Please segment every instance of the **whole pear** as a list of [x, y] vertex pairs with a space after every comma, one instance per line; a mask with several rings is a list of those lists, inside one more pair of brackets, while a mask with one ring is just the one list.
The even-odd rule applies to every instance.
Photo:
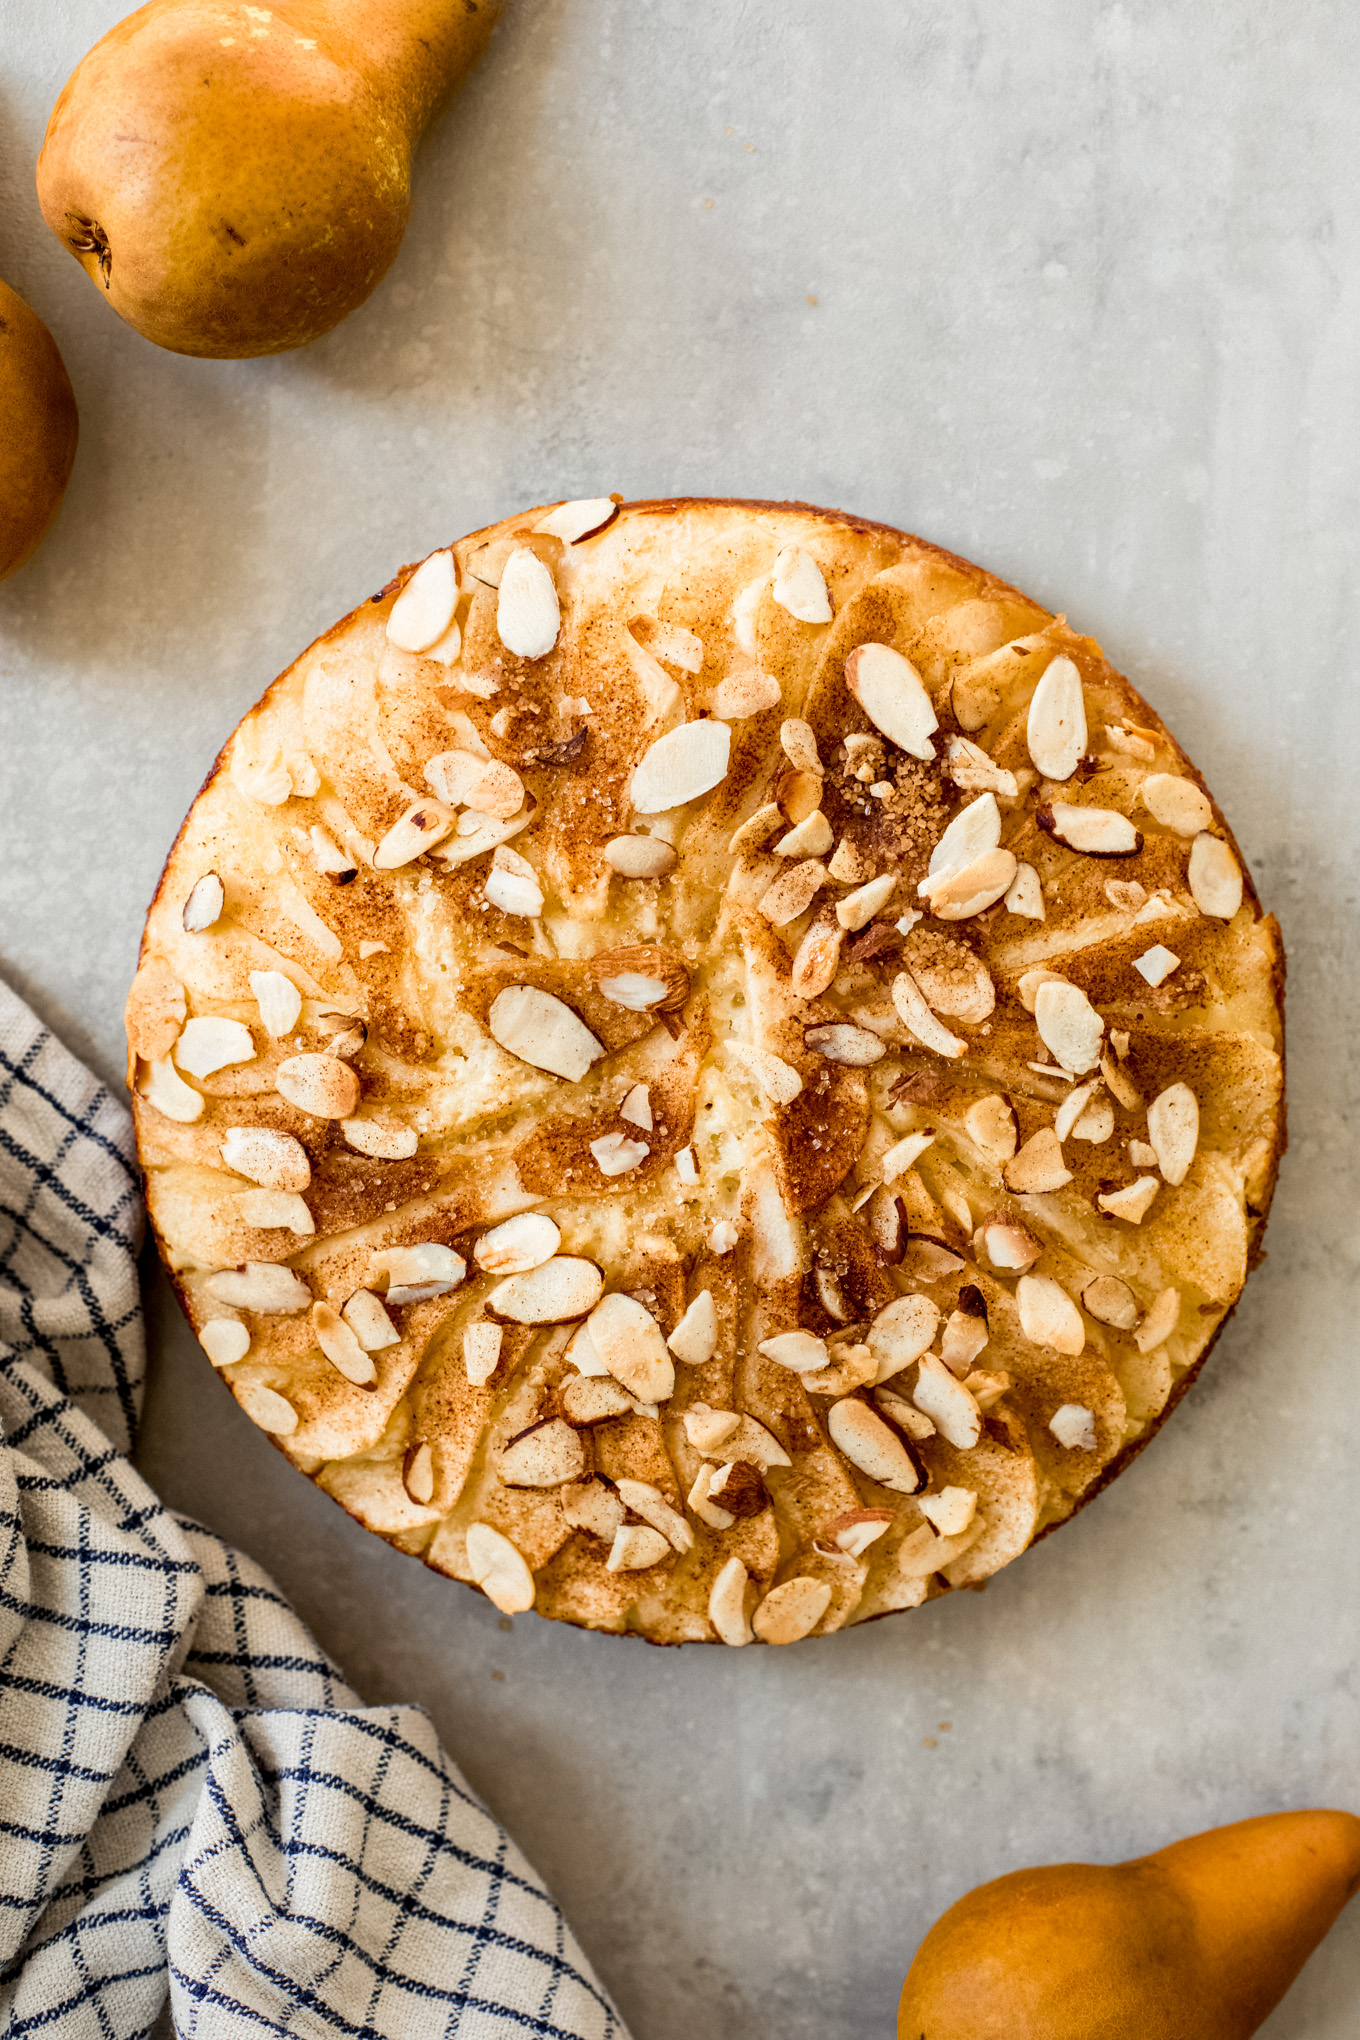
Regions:
[[411, 160], [426, 125], [475, 64], [493, 28], [502, 0], [152, 0], [112, 29], [79, 64], [56, 101], [38, 163], [37, 185], [44, 218], [123, 318], [156, 344], [189, 355], [243, 358], [301, 347], [330, 330], [369, 295], [397, 253], [409, 217]]
[[1360, 1883], [1360, 1818], [1336, 1811], [1304, 1811], [1261, 1817], [1190, 1837], [1152, 1855], [1113, 1867], [1069, 1864], [1018, 1871], [972, 1891], [941, 1917], [922, 1942], [903, 1987], [898, 2016], [898, 2040], [1249, 2040], [1283, 1995]]
[[0, 281], [0, 521], [0, 580], [15, 572], [34, 552], [56, 515], [74, 462], [78, 433], [78, 416], [73, 391], [60, 353], [47, 327], [16, 292]]

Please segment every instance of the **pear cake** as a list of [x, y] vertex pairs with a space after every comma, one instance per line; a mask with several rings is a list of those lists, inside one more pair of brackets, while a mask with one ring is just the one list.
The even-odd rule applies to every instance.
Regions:
[[139, 1146], [158, 1245], [204, 1351], [253, 1422], [361, 1523], [497, 1605], [661, 1642], [793, 1643], [986, 1581], [1126, 1466], [1188, 1386], [1257, 1258], [1282, 1143], [1282, 951], [1221, 814], [1174, 737], [1090, 639], [983, 570], [899, 531], [801, 505], [596, 499], [526, 512], [431, 554], [313, 644], [239, 724], [182, 828], [150, 912], [127, 1018]]

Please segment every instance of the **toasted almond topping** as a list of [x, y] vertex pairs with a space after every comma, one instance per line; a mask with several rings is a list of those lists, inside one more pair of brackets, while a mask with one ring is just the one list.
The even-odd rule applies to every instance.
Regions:
[[632, 1086], [626, 1093], [619, 1106], [620, 1116], [627, 1122], [647, 1131], [653, 1131], [654, 1125], [649, 1086], [639, 1083]]
[[225, 898], [222, 880], [216, 872], [209, 872], [199, 879], [186, 897], [182, 911], [182, 923], [187, 933], [203, 932], [214, 926], [224, 910]]
[[490, 904], [513, 916], [537, 919], [543, 912], [545, 897], [536, 875], [527, 861], [501, 845], [495, 850], [492, 867], [484, 884], [484, 896]]
[[597, 988], [604, 997], [627, 1010], [643, 1012], [656, 1005], [666, 997], [668, 985], [666, 980], [638, 972], [624, 972], [616, 975], [600, 978]]
[[1017, 867], [1015, 875], [1004, 896], [1005, 907], [1012, 914], [1041, 921], [1046, 919], [1041, 882], [1037, 870], [1030, 864], [1022, 862]]
[[331, 1305], [318, 1300], [311, 1308], [311, 1323], [317, 1342], [325, 1356], [343, 1377], [356, 1386], [369, 1387], [377, 1381], [377, 1371], [374, 1363], [353, 1329]]
[[732, 1251], [738, 1243], [739, 1233], [736, 1223], [729, 1219], [716, 1221], [710, 1232], [708, 1244], [714, 1253], [720, 1256]]
[[819, 915], [808, 927], [794, 956], [790, 972], [790, 988], [798, 998], [809, 999], [819, 997], [832, 983], [839, 967], [843, 936], [841, 928]]
[[1023, 1270], [1032, 1266], [1040, 1257], [1043, 1248], [1021, 1225], [1003, 1220], [991, 1220], [981, 1230], [982, 1247], [994, 1268], [1010, 1271]]
[[435, 1487], [435, 1473], [432, 1449], [427, 1441], [416, 1440], [408, 1448], [403, 1458], [402, 1479], [407, 1496], [418, 1506], [428, 1506], [433, 1499]]
[[620, 1476], [616, 1484], [620, 1498], [630, 1510], [657, 1531], [675, 1551], [682, 1554], [693, 1548], [694, 1536], [685, 1518], [668, 1503], [660, 1490], [649, 1482]]
[[432, 854], [436, 860], [451, 868], [474, 859], [523, 832], [537, 818], [538, 810], [527, 804], [519, 815], [507, 821], [500, 821], [467, 810], [459, 816], [455, 833], [435, 846]]
[[1169, 773], [1153, 773], [1145, 779], [1138, 790], [1142, 802], [1154, 819], [1183, 837], [1192, 837], [1210, 827], [1213, 817], [1212, 805], [1206, 794], [1190, 780]]
[[644, 1402], [661, 1403], [674, 1394], [674, 1364], [658, 1325], [643, 1305], [627, 1295], [616, 1292], [603, 1297], [590, 1313], [589, 1332], [594, 1349], [608, 1370], [622, 1385]]
[[510, 1218], [481, 1236], [473, 1250], [473, 1260], [484, 1273], [501, 1276], [526, 1272], [543, 1264], [556, 1254], [561, 1244], [561, 1230], [548, 1215], [537, 1212], [524, 1212]]
[[874, 1383], [877, 1372], [877, 1363], [868, 1344], [843, 1340], [829, 1350], [829, 1360], [827, 1366], [807, 1371], [801, 1377], [804, 1389], [812, 1395], [846, 1396], [858, 1388]]
[[589, 499], [578, 499], [562, 503], [532, 527], [535, 532], [557, 537], [570, 546], [598, 531], [614, 517], [618, 506], [613, 497], [603, 496]]
[[560, 630], [560, 603], [551, 571], [532, 549], [522, 545], [511, 552], [502, 570], [497, 601], [497, 631], [502, 644], [515, 655], [532, 661], [546, 656], [556, 645]]
[[245, 1357], [251, 1343], [248, 1328], [239, 1320], [232, 1318], [214, 1318], [205, 1322], [199, 1329], [198, 1335], [201, 1346], [214, 1366], [222, 1367], [236, 1363]]
[[930, 1418], [947, 1442], [961, 1450], [971, 1450], [981, 1438], [981, 1414], [975, 1398], [944, 1362], [928, 1351], [921, 1358], [916, 1382], [910, 1396], [917, 1409]]
[[289, 1034], [296, 1025], [301, 1013], [302, 995], [295, 983], [282, 972], [275, 970], [249, 972], [249, 982], [258, 1006], [261, 1021], [267, 1033], [276, 1038]]
[[988, 1413], [1013, 1387], [1013, 1377], [1005, 1370], [987, 1371], [978, 1370], [968, 1373], [964, 1378], [964, 1385], [973, 1396], [983, 1414]]
[[349, 1147], [372, 1158], [392, 1160], [409, 1159], [418, 1150], [418, 1134], [414, 1128], [388, 1124], [373, 1119], [352, 1117], [341, 1120], [341, 1129]]
[[535, 1586], [532, 1573], [520, 1552], [508, 1538], [488, 1524], [477, 1522], [469, 1526], [466, 1537], [467, 1558], [473, 1581], [502, 1613], [511, 1615], [532, 1609], [535, 1597]]
[[632, 1412], [636, 1406], [635, 1399], [617, 1382], [608, 1376], [591, 1377], [574, 1375], [564, 1383], [560, 1391], [561, 1408], [568, 1422], [579, 1427], [587, 1427]]
[[773, 926], [783, 927], [807, 910], [826, 877], [825, 867], [818, 860], [807, 860], [781, 874], [766, 891], [759, 903], [759, 910]]
[[1094, 1080], [1074, 1088], [1063, 1101], [1056, 1114], [1053, 1130], [1058, 1142], [1066, 1140], [1100, 1086]]
[[289, 1230], [301, 1238], [315, 1234], [315, 1221], [303, 1198], [296, 1193], [280, 1190], [261, 1188], [239, 1194], [234, 1200], [241, 1222], [251, 1227]]
[[1105, 729], [1105, 740], [1109, 748], [1126, 755], [1149, 761], [1155, 757], [1154, 733], [1132, 730], [1116, 723], [1107, 725]]
[[260, 1383], [243, 1383], [236, 1390], [238, 1400], [248, 1417], [260, 1428], [273, 1435], [288, 1435], [297, 1430], [300, 1421], [298, 1411], [292, 1403], [274, 1389]]
[[386, 1272], [389, 1279], [387, 1303], [394, 1308], [435, 1298], [460, 1285], [466, 1275], [466, 1262], [455, 1250], [443, 1244], [428, 1241], [405, 1247], [382, 1250], [372, 1256], [371, 1266], [374, 1277]]
[[1094, 1451], [1098, 1445], [1093, 1414], [1087, 1407], [1074, 1403], [1068, 1403], [1061, 1406], [1049, 1421], [1048, 1428], [1057, 1441], [1064, 1449]]
[[774, 846], [774, 854], [785, 857], [819, 857], [829, 850], [834, 839], [830, 824], [820, 810], [816, 810], [785, 835]]
[[997, 765], [988, 753], [965, 737], [953, 736], [947, 744], [945, 774], [963, 790], [977, 792], [990, 791], [1008, 798], [1015, 798], [1019, 791], [1015, 774]]
[[404, 866], [441, 841], [454, 829], [457, 818], [451, 809], [439, 800], [430, 797], [412, 804], [382, 838], [374, 854], [374, 868], [380, 870], [393, 870]]
[[713, 1481], [719, 1470], [709, 1463], [702, 1463], [687, 1498], [687, 1506], [703, 1522], [713, 1529], [720, 1531], [730, 1529], [738, 1519], [733, 1513], [711, 1499], [710, 1490]]
[[1142, 848], [1143, 836], [1124, 815], [1113, 809], [1056, 802], [1038, 808], [1035, 818], [1038, 825], [1066, 847], [1076, 852], [1094, 856], [1121, 857], [1137, 853]]
[[1140, 1224], [1155, 1198], [1160, 1187], [1157, 1177], [1147, 1176], [1136, 1179], [1134, 1183], [1112, 1193], [1099, 1193], [1096, 1200], [1100, 1209], [1131, 1224]]
[[1179, 967], [1181, 959], [1163, 945], [1157, 943], [1133, 961], [1133, 966], [1150, 986], [1158, 987]]
[[864, 1475], [902, 1494], [916, 1494], [926, 1482], [923, 1471], [905, 1441], [865, 1402], [854, 1396], [832, 1403], [827, 1416], [827, 1428], [834, 1444]]
[[734, 855], [758, 848], [782, 825], [783, 815], [777, 803], [771, 802], [764, 805], [733, 833], [729, 841], [729, 851]]
[[1064, 1069], [1080, 1076], [1097, 1067], [1105, 1022], [1079, 988], [1065, 982], [1048, 980], [1038, 985], [1034, 1007], [1036, 1026], [1044, 1045]]
[[149, 1062], [168, 1056], [185, 1022], [187, 1008], [185, 988], [174, 976], [164, 958], [153, 955], [136, 973], [125, 1004], [125, 1027], [129, 1046], [134, 1054]]
[[788, 761], [797, 770], [820, 775], [823, 769], [815, 735], [809, 723], [801, 718], [788, 718], [781, 724], [780, 737], [781, 746]]
[[306, 1283], [292, 1270], [281, 1265], [248, 1260], [241, 1269], [220, 1271], [208, 1279], [205, 1286], [211, 1296], [230, 1307], [267, 1315], [293, 1314], [309, 1306], [313, 1296]]
[[727, 724], [718, 719], [705, 719], [680, 725], [652, 742], [632, 775], [630, 790], [633, 807], [643, 815], [672, 811], [708, 793], [726, 777], [730, 760], [731, 733]]
[[[454, 748], [431, 757], [424, 768], [424, 778], [438, 799], [453, 808], [469, 805], [468, 796], [479, 784], [491, 761], [486, 757], [483, 745], [478, 752], [468, 748]], [[510, 812], [518, 813], [519, 802]]]
[[1148, 1108], [1148, 1134], [1164, 1179], [1169, 1185], [1178, 1186], [1184, 1181], [1197, 1149], [1199, 1134], [1199, 1109], [1195, 1094], [1186, 1084], [1177, 1082], [1163, 1090]]
[[743, 720], [781, 705], [782, 691], [779, 680], [749, 663], [738, 667], [724, 677], [713, 692], [711, 704], [713, 715], [724, 721]]
[[678, 858], [674, 847], [656, 837], [628, 835], [610, 839], [603, 848], [606, 860], [621, 877], [632, 879], [652, 879], [664, 876], [673, 868]]
[[1134, 1342], [1141, 1353], [1148, 1353], [1165, 1343], [1176, 1329], [1179, 1321], [1181, 1299], [1179, 1291], [1169, 1286], [1159, 1293], [1134, 1333]]
[[837, 919], [843, 929], [854, 932], [864, 928], [889, 901], [898, 883], [897, 874], [889, 872], [874, 879], [849, 894], [839, 902], [836, 909]]
[[844, 669], [847, 688], [876, 728], [910, 755], [926, 761], [935, 757], [932, 733], [938, 729], [938, 718], [921, 676], [910, 660], [888, 646], [870, 642], [855, 648], [846, 658]]
[[568, 1006], [556, 996], [528, 986], [512, 986], [498, 994], [489, 1011], [489, 1031], [501, 1047], [530, 1065], [572, 1081], [580, 1081], [594, 1061], [605, 1053], [601, 1043]]
[[1145, 888], [1136, 881], [1116, 880], [1110, 879], [1104, 883], [1104, 892], [1111, 905], [1121, 911], [1135, 914], [1147, 904], [1148, 896]]
[[829, 1061], [852, 1067], [868, 1067], [880, 1061], [887, 1052], [886, 1044], [872, 1031], [844, 1022], [833, 1022], [806, 1029], [804, 1035], [806, 1046]]
[[1192, 911], [1181, 906], [1172, 899], [1169, 893], [1164, 890], [1156, 890], [1133, 916], [1134, 925], [1145, 925], [1152, 921], [1170, 917], [1180, 918], [1188, 917]]
[[918, 1360], [930, 1346], [940, 1322], [940, 1310], [933, 1300], [920, 1294], [895, 1299], [880, 1311], [869, 1328], [868, 1343], [875, 1365], [875, 1384], [881, 1385]]
[[829, 1357], [825, 1341], [801, 1329], [776, 1335], [759, 1343], [758, 1351], [781, 1366], [801, 1374], [825, 1366]]
[[873, 862], [846, 837], [842, 839], [828, 865], [828, 873], [838, 884], [858, 885], [869, 880], [873, 874]]
[[462, 1355], [468, 1382], [474, 1386], [482, 1386], [492, 1378], [499, 1363], [504, 1335], [502, 1326], [483, 1319], [474, 1322], [467, 1327], [463, 1335]]
[[1044, 983], [1065, 984], [1069, 982], [1061, 974], [1040, 965], [1024, 971], [1017, 980], [1017, 990], [1025, 1011], [1035, 1013], [1038, 990]]
[[892, 1145], [882, 1156], [881, 1165], [884, 1181], [889, 1182], [912, 1167], [922, 1154], [934, 1143], [935, 1135], [933, 1131], [911, 1132]]
[[1109, 1139], [1114, 1131], [1115, 1121], [1113, 1108], [1109, 1100], [1103, 1097], [1095, 1097], [1083, 1110], [1072, 1129], [1072, 1137], [1093, 1144], [1099, 1144]]
[[648, 1159], [650, 1151], [647, 1145], [616, 1131], [590, 1142], [590, 1150], [603, 1177], [612, 1178], [631, 1172]]
[[1027, 744], [1033, 764], [1044, 777], [1058, 782], [1070, 779], [1087, 748], [1088, 732], [1081, 678], [1078, 669], [1069, 657], [1060, 654], [1048, 665], [1032, 696], [1027, 721]]
[[975, 1491], [955, 1486], [947, 1486], [937, 1495], [923, 1498], [919, 1504], [922, 1515], [927, 1518], [941, 1537], [955, 1537], [967, 1530], [976, 1512], [978, 1498]]
[[205, 1108], [205, 1098], [182, 1079], [168, 1056], [150, 1061], [138, 1092], [149, 1105], [166, 1117], [181, 1123], [191, 1123], [201, 1117]]
[[968, 1372], [989, 1341], [989, 1324], [982, 1292], [973, 1285], [967, 1285], [961, 1290], [958, 1306], [950, 1316], [941, 1335], [941, 1356], [952, 1371], [967, 1383]]
[[967, 1043], [950, 1032], [932, 1013], [912, 972], [906, 968], [893, 980], [892, 995], [898, 1015], [917, 1041], [928, 1050], [951, 1059], [957, 1059], [966, 1053]]
[[1003, 1164], [1014, 1155], [1018, 1141], [1018, 1124], [1013, 1106], [1008, 1098], [997, 1093], [976, 1100], [965, 1115], [965, 1126], [970, 1137], [994, 1165]]
[[320, 1118], [342, 1120], [351, 1118], [359, 1101], [359, 1080], [352, 1068], [338, 1056], [326, 1054], [303, 1054], [282, 1060], [276, 1072], [276, 1089], [285, 1100], [299, 1110]]
[[1229, 846], [1220, 839], [1206, 833], [1195, 836], [1191, 847], [1188, 870], [1188, 883], [1196, 906], [1207, 916], [1230, 921], [1240, 908], [1243, 896], [1243, 878], [1241, 870]]
[[1076, 1357], [1084, 1350], [1086, 1339], [1085, 1329], [1079, 1310], [1058, 1282], [1049, 1276], [1027, 1274], [1020, 1277], [1016, 1293], [1022, 1332], [1031, 1343]]
[[735, 1647], [748, 1644], [754, 1640], [748, 1613], [749, 1576], [740, 1559], [734, 1556], [726, 1561], [715, 1577], [708, 1601], [708, 1618], [722, 1643]]
[[832, 1589], [829, 1583], [805, 1575], [783, 1581], [768, 1593], [756, 1609], [752, 1618], [752, 1627], [757, 1640], [770, 1645], [784, 1645], [796, 1642], [811, 1634], [824, 1615], [832, 1597]]
[[822, 570], [814, 558], [802, 548], [790, 545], [781, 548], [776, 557], [771, 584], [771, 593], [774, 600], [798, 621], [813, 624], [830, 623], [833, 613]]
[[857, 1312], [834, 1270], [818, 1262], [814, 1269], [814, 1279], [819, 1301], [828, 1314], [841, 1325], [849, 1324], [856, 1318]]
[[594, 1262], [578, 1257], [558, 1256], [539, 1267], [501, 1282], [488, 1298], [488, 1307], [509, 1321], [528, 1324], [562, 1323], [586, 1316], [598, 1302], [603, 1290], [603, 1276]]
[[703, 642], [696, 634], [685, 627], [661, 621], [653, 614], [640, 614], [632, 618], [627, 627], [629, 632], [655, 659], [676, 665], [686, 672], [697, 675], [702, 669], [704, 658]]
[[[1143, 1103], [1141, 1094], [1115, 1056], [1104, 1054], [1100, 1061], [1100, 1071], [1109, 1089], [1117, 1101], [1128, 1110], [1138, 1110]], [[1124, 1036], [1126, 1052], [1128, 1037]], [[1111, 1040], [1116, 1038], [1112, 1029]]]
[[458, 597], [458, 575], [453, 553], [447, 549], [431, 554], [411, 575], [393, 605], [387, 620], [388, 641], [400, 649], [416, 654], [425, 652], [443, 637], [452, 623]]
[[885, 1509], [861, 1509], [845, 1512], [828, 1526], [827, 1534], [836, 1547], [850, 1556], [858, 1558], [891, 1527], [894, 1517], [892, 1511]]
[[174, 1049], [174, 1059], [187, 1074], [203, 1079], [225, 1067], [254, 1061], [256, 1051], [249, 1028], [237, 1021], [217, 1016], [199, 1016], [187, 1020]]
[[501, 1482], [507, 1486], [538, 1489], [557, 1487], [564, 1482], [578, 1480], [586, 1472], [586, 1455], [581, 1439], [571, 1425], [560, 1418], [550, 1418], [529, 1428], [505, 1444], [498, 1455], [498, 1471]]
[[400, 1337], [380, 1299], [368, 1289], [360, 1288], [351, 1295], [342, 1307], [341, 1315], [366, 1353], [380, 1351], [400, 1342]]
[[1117, 1329], [1130, 1330], [1137, 1323], [1139, 1315], [1137, 1300], [1128, 1285], [1118, 1278], [1106, 1275], [1093, 1278], [1082, 1291], [1082, 1303], [1086, 1310], [1099, 1321]]
[[926, 892], [929, 909], [937, 919], [962, 920], [983, 912], [1005, 894], [1018, 868], [1013, 852], [1005, 849], [995, 849], [984, 854], [962, 868], [947, 875], [923, 881], [917, 892]]
[[694, 1403], [685, 1413], [682, 1419], [688, 1442], [696, 1452], [713, 1454], [737, 1432], [741, 1420], [737, 1413], [729, 1411], [716, 1411], [704, 1402]]
[[590, 1475], [585, 1480], [562, 1488], [560, 1498], [564, 1519], [572, 1528], [585, 1531], [609, 1544], [623, 1523], [625, 1514], [624, 1506], [613, 1487], [598, 1475]]
[[606, 1565], [610, 1572], [637, 1571], [649, 1569], [670, 1555], [671, 1548], [666, 1538], [651, 1526], [623, 1524], [615, 1533]]
[[666, 1342], [671, 1352], [683, 1363], [696, 1366], [706, 1364], [717, 1350], [718, 1324], [716, 1308], [711, 1292], [705, 1288], [693, 1298]]
[[752, 1044], [733, 1040], [728, 1043], [729, 1051], [750, 1074], [765, 1097], [776, 1106], [787, 1106], [803, 1089], [802, 1078], [794, 1067], [772, 1052]]
[[505, 763], [492, 760], [482, 764], [464, 793], [462, 804], [475, 811], [502, 820], [507, 820], [519, 814], [525, 802], [525, 787], [518, 773]]

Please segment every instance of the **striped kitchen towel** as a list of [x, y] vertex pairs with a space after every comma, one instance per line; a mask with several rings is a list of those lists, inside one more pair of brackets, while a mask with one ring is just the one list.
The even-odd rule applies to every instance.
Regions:
[[0, 2034], [124, 2040], [158, 2031], [168, 1994], [175, 2032], [205, 2040], [290, 2036], [628, 2039], [554, 1902], [506, 1834], [474, 1797], [416, 1706], [363, 1707], [262, 1571], [209, 1532], [165, 1509], [128, 1461], [139, 1413], [145, 1360], [136, 1261], [143, 1217], [127, 1113], [0, 983], [0, 1957]]

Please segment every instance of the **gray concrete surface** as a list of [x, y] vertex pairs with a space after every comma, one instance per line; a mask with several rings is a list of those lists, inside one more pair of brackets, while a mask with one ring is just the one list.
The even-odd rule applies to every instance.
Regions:
[[[82, 406], [82, 449], [62, 519], [38, 559], [0, 591], [0, 969], [111, 1079], [141, 916], [176, 824], [235, 719], [307, 641], [409, 558], [523, 502], [603, 490], [805, 496], [903, 524], [987, 563], [1089, 629], [1169, 717], [1227, 806], [1290, 948], [1293, 1139], [1262, 1268], [1196, 1393], [1140, 1464], [1077, 1523], [976, 1595], [791, 1653], [660, 1652], [497, 1614], [356, 1529], [248, 1428], [153, 1283], [154, 1374], [141, 1461], [160, 1490], [265, 1561], [366, 1696], [424, 1701], [466, 1770], [558, 1892], [639, 2040], [863, 2040], [887, 2033], [908, 1955], [934, 1914], [973, 1882], [1036, 1859], [1125, 1857], [1197, 1827], [1295, 1803], [1360, 1804], [1357, 1409], [1356, 725], [1360, 512], [1360, 15], [1339, 1], [1037, 0], [1024, 8], [939, 0], [515, 0], [480, 78], [426, 145], [406, 247], [370, 302], [322, 344], [279, 360], [219, 365], [163, 355], [121, 325], [41, 225], [30, 170], [54, 94], [121, 0], [5, 0], [0, 12], [0, 272], [29, 295], [60, 339]], [[1342, 1923], [1266, 2030], [1276, 2040], [1341, 2040], [1360, 2012], [1360, 1912]]]

